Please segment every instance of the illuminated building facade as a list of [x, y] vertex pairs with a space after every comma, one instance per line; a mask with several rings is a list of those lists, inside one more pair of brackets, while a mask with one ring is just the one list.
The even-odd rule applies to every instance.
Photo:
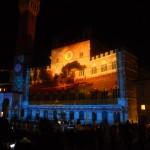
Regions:
[[30, 95], [26, 92], [25, 93], [26, 103], [24, 103], [24, 99], [23, 94], [13, 93], [3, 95], [5, 99], [10, 99], [9, 106], [8, 116], [11, 117], [17, 116], [23, 119], [36, 120], [42, 117], [47, 118], [52, 120], [56, 119], [72, 121], [76, 122], [79, 118], [82, 123], [92, 123], [94, 120], [98, 123], [105, 121], [112, 123], [119, 121], [124, 122], [129, 119], [135, 121], [133, 122], [138, 122], [137, 109], [137, 103], [136, 86], [135, 81], [137, 78], [137, 60], [135, 56], [128, 52], [124, 50], [115, 49], [113, 50], [107, 51], [98, 55], [91, 57], [91, 40], [86, 40], [58, 48], [52, 50], [50, 58], [52, 63], [49, 66], [41, 68], [30, 68], [27, 79], [29, 80], [24, 84], [25, 92], [27, 87]]
[[[134, 81], [137, 77], [137, 61], [136, 57], [124, 50], [115, 49], [106, 51], [102, 54], [97, 48], [98, 55], [92, 55], [92, 50], [91, 39], [78, 42], [57, 48], [51, 50], [51, 56], [50, 54], [51, 63], [50, 65], [42, 68], [31, 68], [29, 65], [31, 62], [32, 51], [34, 40], [36, 16], [37, 16], [39, 9], [39, 0], [32, 0], [26, 1], [20, 0], [20, 13], [23, 18], [21, 17], [19, 28], [14, 69], [13, 80], [13, 91], [8, 97], [5, 93], [1, 95], [0, 107], [1, 111], [4, 110], [3, 104], [7, 102], [7, 113], [3, 113], [10, 118], [19, 117], [20, 119], [37, 120], [42, 117], [52, 120], [56, 119], [77, 122], [78, 118], [84, 125], [96, 121], [97, 123], [104, 122], [112, 123], [117, 122], [124, 122], [129, 119], [138, 122], [137, 109], [136, 86]], [[5, 101], [5, 94], [7, 97], [7, 101]]]
[[90, 123], [94, 121], [98, 122], [107, 121], [110, 123], [114, 123], [115, 121], [119, 121], [123, 122], [128, 119], [137, 122], [138, 120], [137, 114], [136, 93], [136, 87], [134, 81], [137, 76], [137, 70], [136, 57], [124, 50], [113, 50], [107, 51], [98, 55], [91, 57], [91, 40], [86, 40], [58, 48], [52, 50], [50, 58], [51, 62], [50, 66], [43, 68], [30, 68], [30, 84], [29, 105], [30, 111], [27, 116], [30, 118], [34, 118], [45, 117], [51, 119], [59, 119], [72, 120], [76, 121], [79, 119], [84, 123]]

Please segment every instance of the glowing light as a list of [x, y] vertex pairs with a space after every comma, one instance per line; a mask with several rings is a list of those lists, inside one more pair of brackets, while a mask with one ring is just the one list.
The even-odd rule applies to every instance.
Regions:
[[145, 110], [145, 105], [143, 103], [141, 106], [141, 110]]
[[14, 144], [10, 144], [10, 148], [13, 149], [14, 149], [15, 145], [15, 142]]
[[61, 122], [62, 121], [58, 120], [58, 124], [61, 124]]
[[65, 60], [69, 60], [72, 59], [73, 55], [72, 51], [67, 51], [64, 56]]
[[2, 88], [0, 88], [0, 93], [2, 90]]
[[0, 116], [3, 117], [3, 112], [2, 113], [1, 111]]

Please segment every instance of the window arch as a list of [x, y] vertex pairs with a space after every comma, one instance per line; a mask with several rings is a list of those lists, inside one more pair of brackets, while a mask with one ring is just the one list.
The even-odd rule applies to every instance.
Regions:
[[103, 111], [102, 114], [102, 122], [106, 123], [108, 120], [108, 112], [107, 111]]
[[112, 61], [112, 69], [116, 69], [117, 68], [116, 61]]
[[66, 119], [66, 114], [63, 110], [61, 113], [61, 119], [64, 120]]
[[97, 119], [97, 113], [96, 112], [92, 112], [92, 121], [96, 121]]
[[57, 111], [53, 111], [53, 119], [56, 120], [57, 118]]
[[27, 120], [31, 120], [32, 118], [32, 110], [28, 110], [27, 116]]
[[115, 124], [116, 122], [120, 122], [120, 112], [114, 112], [114, 120]]
[[36, 111], [35, 120], [39, 120], [40, 118], [40, 111], [38, 110]]
[[44, 118], [47, 119], [48, 119], [48, 111], [46, 109], [44, 112]]
[[107, 71], [107, 64], [102, 64], [101, 67], [101, 72], [103, 72]]
[[74, 120], [74, 112], [72, 110], [69, 115], [70, 120]]
[[21, 118], [25, 117], [24, 116], [24, 109], [21, 109]]
[[81, 111], [79, 113], [79, 118], [80, 120], [84, 120], [84, 113], [85, 112]]

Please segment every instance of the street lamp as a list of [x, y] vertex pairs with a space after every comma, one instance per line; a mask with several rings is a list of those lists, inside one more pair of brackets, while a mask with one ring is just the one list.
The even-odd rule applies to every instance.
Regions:
[[140, 121], [143, 125], [144, 124], [147, 122], [147, 117], [145, 109], [146, 110], [145, 104], [141, 104], [141, 116]]
[[141, 110], [145, 110], [145, 104], [142, 104], [141, 106]]

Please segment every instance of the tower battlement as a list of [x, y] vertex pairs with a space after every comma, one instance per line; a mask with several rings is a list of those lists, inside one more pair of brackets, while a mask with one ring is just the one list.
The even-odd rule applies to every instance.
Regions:
[[106, 51], [105, 53], [101, 53], [98, 55], [94, 56], [90, 58], [91, 62], [93, 60], [98, 60], [98, 59], [106, 57], [116, 53], [116, 52], [115, 48], [114, 50]]

